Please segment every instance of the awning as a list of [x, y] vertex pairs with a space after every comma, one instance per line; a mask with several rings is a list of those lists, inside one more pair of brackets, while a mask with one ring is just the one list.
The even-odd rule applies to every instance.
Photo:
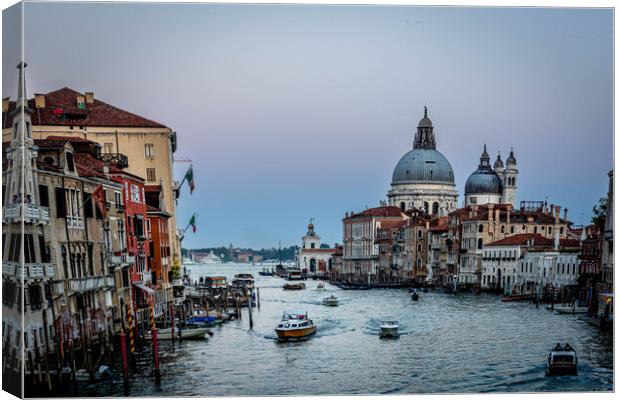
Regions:
[[148, 293], [149, 294], [154, 294], [155, 292], [156, 291], [152, 289], [145, 285], [141, 283], [134, 283], [134, 287], [135, 286]]

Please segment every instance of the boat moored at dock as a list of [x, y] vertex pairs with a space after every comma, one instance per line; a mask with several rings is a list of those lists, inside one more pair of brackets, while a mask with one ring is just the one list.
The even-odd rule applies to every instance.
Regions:
[[292, 283], [287, 283], [283, 285], [283, 289], [286, 290], [301, 290], [305, 289], [305, 284], [303, 283], [298, 283], [290, 284]]

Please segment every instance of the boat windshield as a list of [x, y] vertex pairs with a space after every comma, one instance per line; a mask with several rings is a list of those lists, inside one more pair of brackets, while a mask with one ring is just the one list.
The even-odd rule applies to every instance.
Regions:
[[553, 362], [569, 363], [573, 363], [574, 361], [574, 356], [572, 355], [553, 355]]

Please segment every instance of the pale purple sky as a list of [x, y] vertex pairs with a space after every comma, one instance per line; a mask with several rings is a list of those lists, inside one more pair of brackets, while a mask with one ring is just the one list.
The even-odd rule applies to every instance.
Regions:
[[[314, 217], [317, 231], [327, 243], [341, 242], [341, 219], [346, 211], [358, 211], [385, 199], [395, 164], [411, 147], [415, 128], [426, 104], [435, 127], [439, 150], [449, 159], [454, 170], [461, 203], [465, 179], [476, 169], [484, 142], [494, 159], [499, 149], [504, 159], [513, 146], [520, 170], [518, 200], [545, 200], [567, 207], [574, 223], [589, 222], [592, 206], [607, 193], [607, 173], [613, 166], [613, 17], [611, 9], [489, 8], [370, 6], [25, 3], [25, 55], [28, 93], [45, 92], [68, 86], [79, 91], [94, 91], [97, 98], [167, 125], [178, 132], [179, 148], [175, 156], [193, 159], [197, 189], [191, 197], [185, 189], [178, 203], [178, 225], [184, 225], [193, 211], [199, 213], [197, 234], [187, 234], [184, 247], [227, 245], [262, 247], [297, 244], [310, 217]], [[15, 97], [19, 51], [17, 13], [8, 10], [3, 13], [3, 96]], [[181, 179], [187, 164], [175, 165], [176, 176]]]

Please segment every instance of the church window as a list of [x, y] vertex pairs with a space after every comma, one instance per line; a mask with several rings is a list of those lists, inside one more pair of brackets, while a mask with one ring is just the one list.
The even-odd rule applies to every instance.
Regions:
[[311, 243], [311, 248], [315, 248], [315, 243]]

